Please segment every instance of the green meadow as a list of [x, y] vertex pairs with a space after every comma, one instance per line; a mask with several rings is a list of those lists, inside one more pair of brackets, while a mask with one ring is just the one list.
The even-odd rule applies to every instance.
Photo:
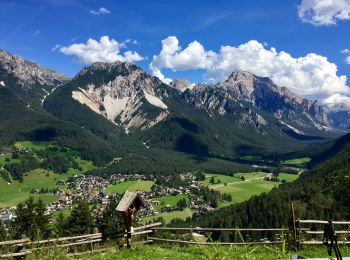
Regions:
[[[280, 183], [269, 181], [261, 180], [269, 173], [259, 172], [251, 172], [249, 173], [238, 173], [234, 174], [234, 177], [224, 175], [216, 174], [206, 174], [206, 178], [203, 183], [213, 189], [218, 191], [222, 193], [229, 193], [232, 197], [232, 202], [225, 202], [218, 205], [221, 207], [226, 206], [233, 203], [239, 203], [247, 200], [252, 196], [261, 194], [261, 193], [270, 191], [273, 188], [279, 185]], [[299, 176], [295, 174], [280, 173], [278, 178], [282, 181], [283, 180], [290, 182], [296, 180]], [[210, 178], [214, 177], [215, 184], [210, 184]], [[240, 180], [243, 175], [246, 181]], [[221, 183], [217, 183], [217, 179], [221, 181]]]
[[159, 211], [160, 209], [165, 207], [169, 205], [170, 206], [175, 206], [179, 200], [184, 199], [186, 199], [187, 202], [189, 202], [189, 199], [187, 195], [181, 194], [177, 194], [179, 195], [173, 196], [157, 197], [152, 199], [152, 201], [158, 201], [161, 203], [158, 205], [154, 205], [154, 208]]
[[127, 191], [134, 191], [139, 190], [146, 191], [150, 190], [154, 183], [153, 181], [144, 181], [141, 180], [137, 181], [127, 181], [109, 186], [107, 189], [107, 192], [113, 193], [111, 192], [119, 193], [123, 193]]
[[192, 217], [193, 213], [192, 209], [186, 208], [182, 211], [175, 211], [169, 212], [159, 213], [154, 216], [150, 216], [142, 218], [140, 221], [141, 224], [145, 224], [146, 222], [151, 221], [158, 218], [158, 217], [162, 217], [164, 220], [166, 224], [170, 223], [172, 219], [178, 218], [184, 220], [189, 217]]
[[303, 158], [299, 158], [287, 160], [282, 162], [282, 164], [290, 166], [305, 167], [306, 167], [307, 163], [309, 163], [311, 160], [311, 158], [307, 157], [301, 157]]

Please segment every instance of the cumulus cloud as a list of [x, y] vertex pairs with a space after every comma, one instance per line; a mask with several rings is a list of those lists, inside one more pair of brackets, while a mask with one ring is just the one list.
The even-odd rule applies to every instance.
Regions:
[[274, 48], [267, 49], [263, 44], [253, 40], [238, 46], [222, 46], [218, 52], [208, 51], [197, 41], [191, 43], [184, 49], [180, 49], [178, 39], [174, 36], [170, 36], [162, 41], [162, 49], [159, 54], [154, 56], [150, 67], [154, 75], [167, 83], [172, 80], [165, 77], [160, 69], [167, 68], [173, 71], [195, 69], [205, 69], [206, 71], [204, 78], [209, 81], [224, 81], [235, 70], [246, 70], [258, 76], [266, 77], [270, 77], [277, 85], [286, 87], [304, 97], [322, 101], [335, 94], [348, 94], [350, 89], [346, 84], [347, 76], [337, 76], [337, 66], [333, 63], [329, 62], [326, 57], [312, 53], [308, 54], [304, 57], [294, 58], [289, 53], [282, 51], [279, 52]]
[[211, 51], [205, 51], [204, 47], [200, 43], [196, 41], [191, 42], [183, 51], [179, 45], [178, 39], [174, 36], [170, 36], [162, 41], [162, 49], [159, 55], [154, 55], [150, 67], [154, 75], [158, 77], [162, 80], [166, 82], [172, 81], [169, 79], [165, 78], [161, 71], [162, 68], [167, 68], [176, 71], [195, 69], [205, 69], [212, 65], [213, 58], [217, 55]]
[[97, 15], [106, 14], [110, 14], [111, 12], [111, 11], [104, 7], [102, 7], [97, 10], [92, 10], [91, 9], [90, 14]]
[[323, 103], [326, 105], [331, 106], [337, 104], [350, 104], [350, 97], [348, 96], [343, 95], [338, 93], [336, 93], [325, 99]]
[[298, 15], [301, 20], [305, 22], [310, 23], [316, 26], [327, 25], [336, 25], [338, 21], [343, 21], [350, 20], [350, 0], [302, 0], [301, 4], [298, 7]]
[[90, 64], [96, 62], [113, 62], [117, 61], [130, 62], [134, 62], [143, 60], [144, 58], [136, 52], [128, 50], [122, 54], [120, 53], [122, 48], [126, 48], [126, 42], [119, 42], [114, 39], [111, 39], [107, 36], [102, 36], [99, 41], [90, 38], [86, 43], [78, 43], [72, 44], [68, 46], [60, 47], [60, 52], [66, 55], [71, 55], [77, 57], [78, 61], [84, 64]]

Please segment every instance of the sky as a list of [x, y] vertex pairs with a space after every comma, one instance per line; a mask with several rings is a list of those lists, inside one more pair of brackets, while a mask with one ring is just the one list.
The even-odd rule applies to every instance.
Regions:
[[214, 0], [149, 0], [145, 1], [99, 0], [94, 1], [86, 0], [0, 0], [0, 48], [34, 62], [72, 77], [84, 67], [98, 61], [104, 62], [125, 61], [137, 64], [166, 83], [175, 78], [187, 78], [191, 83], [224, 81], [234, 70], [247, 70], [259, 76], [269, 77], [280, 86], [284, 86], [304, 97], [318, 100], [324, 104], [350, 103], [350, 0], [238, 0], [232, 1]]

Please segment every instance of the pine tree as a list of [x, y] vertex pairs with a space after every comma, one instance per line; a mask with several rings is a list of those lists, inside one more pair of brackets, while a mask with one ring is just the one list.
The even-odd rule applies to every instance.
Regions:
[[5, 241], [7, 238], [7, 231], [5, 227], [1, 221], [0, 222], [0, 241]]
[[90, 211], [89, 205], [86, 201], [82, 200], [79, 200], [76, 205], [68, 219], [66, 227], [66, 230], [71, 234], [86, 234], [91, 233], [94, 226], [94, 221]]
[[56, 236], [61, 237], [59, 236], [64, 236], [67, 232], [66, 230], [67, 220], [64, 216], [62, 209], [59, 213], [58, 218], [57, 216], [56, 223], [54, 225], [54, 231]]
[[113, 239], [117, 238], [125, 229], [125, 226], [123, 217], [120, 213], [116, 211], [116, 208], [118, 204], [116, 199], [115, 198], [111, 198], [103, 213], [102, 217], [99, 220], [99, 228], [102, 234], [102, 236], [104, 240]]

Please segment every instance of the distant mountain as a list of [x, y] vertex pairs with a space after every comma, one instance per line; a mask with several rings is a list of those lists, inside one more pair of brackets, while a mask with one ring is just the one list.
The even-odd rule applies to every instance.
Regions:
[[0, 49], [0, 87], [11, 89], [11, 91], [31, 104], [40, 104], [46, 96], [52, 92], [56, 87], [61, 85], [69, 80], [69, 78], [61, 74], [40, 66], [34, 63], [27, 61], [20, 57], [11, 54], [5, 51]]
[[342, 129], [348, 131], [350, 130], [350, 104], [346, 104], [342, 103], [326, 107], [326, 109], [331, 126], [338, 129]]
[[309, 145], [308, 141], [317, 141], [335, 135], [329, 129], [325, 113], [317, 103], [303, 99], [285, 88], [279, 88], [269, 79], [255, 76], [251, 73], [239, 71], [233, 73], [226, 82], [215, 84], [204, 84], [192, 85], [186, 80], [175, 80], [168, 86], [155, 77], [149, 75], [140, 68], [128, 63], [116, 62], [111, 64], [97, 63], [83, 69], [78, 75], [58, 89], [45, 101], [44, 108], [54, 116], [81, 126], [104, 138], [112, 138], [116, 135], [123, 135], [125, 139], [141, 141], [147, 147], [164, 149], [189, 153], [202, 157], [238, 158], [240, 154], [251, 153], [268, 154], [272, 155], [295, 152]]

